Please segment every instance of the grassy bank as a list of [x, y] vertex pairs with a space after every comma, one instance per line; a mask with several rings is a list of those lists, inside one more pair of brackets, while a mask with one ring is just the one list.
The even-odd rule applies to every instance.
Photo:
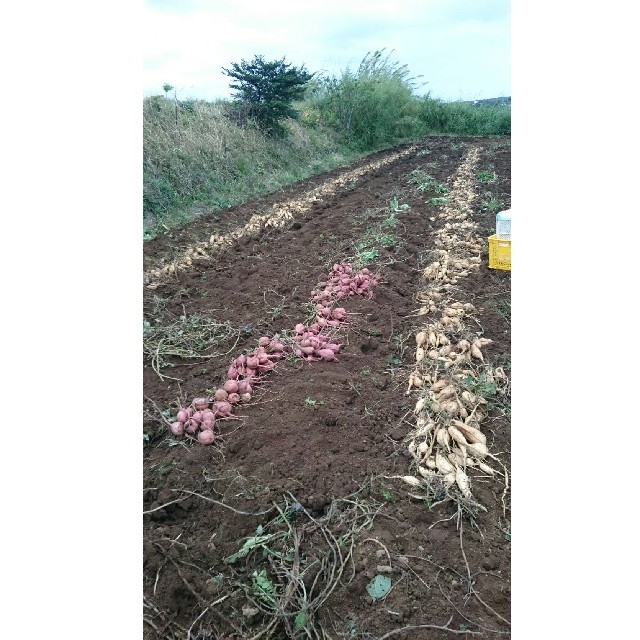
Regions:
[[258, 195], [274, 191], [281, 187], [350, 162], [362, 155], [341, 142], [337, 133], [317, 124], [309, 126], [299, 121], [286, 121], [287, 137], [282, 139], [269, 138], [254, 128], [237, 126], [226, 115], [226, 104], [222, 102], [212, 103], [193, 101], [176, 105], [172, 101], [157, 97], [144, 100], [144, 237], [151, 237], [164, 230], [187, 222], [200, 212], [215, 211], [238, 204]]

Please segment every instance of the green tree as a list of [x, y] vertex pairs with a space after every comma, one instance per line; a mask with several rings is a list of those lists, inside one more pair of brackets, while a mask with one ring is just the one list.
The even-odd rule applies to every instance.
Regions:
[[163, 86], [163, 90], [165, 93], [165, 97], [167, 97], [169, 91], [170, 91], [175, 88], [171, 85], [167, 83], [166, 82]]
[[254, 119], [260, 127], [269, 134], [283, 133], [281, 121], [286, 118], [297, 118], [297, 113], [292, 106], [293, 102], [302, 98], [306, 84], [314, 75], [307, 72], [304, 66], [296, 67], [285, 63], [285, 59], [268, 62], [259, 54], [250, 62], [243, 60], [239, 63], [232, 63], [230, 69], [222, 67], [224, 74], [236, 80], [229, 85], [235, 92], [234, 96], [244, 110], [245, 117]]

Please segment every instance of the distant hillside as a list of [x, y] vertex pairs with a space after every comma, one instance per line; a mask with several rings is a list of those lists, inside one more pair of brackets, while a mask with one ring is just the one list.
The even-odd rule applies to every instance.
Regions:
[[511, 106], [511, 96], [510, 96], [476, 100], [468, 101], [462, 101], [464, 104], [481, 105]]

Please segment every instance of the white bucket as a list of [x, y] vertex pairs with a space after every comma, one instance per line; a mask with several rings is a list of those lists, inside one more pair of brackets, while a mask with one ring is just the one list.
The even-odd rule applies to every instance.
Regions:
[[511, 240], [511, 210], [500, 211], [496, 216], [496, 235], [497, 239], [502, 240]]

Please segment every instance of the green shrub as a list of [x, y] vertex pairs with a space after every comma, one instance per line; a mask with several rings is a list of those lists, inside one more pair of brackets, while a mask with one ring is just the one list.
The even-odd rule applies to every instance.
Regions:
[[236, 80], [229, 86], [236, 90], [235, 97], [239, 103], [235, 114], [241, 119], [247, 120], [252, 119], [268, 134], [283, 134], [282, 120], [289, 118], [295, 119], [297, 114], [291, 103], [302, 98], [306, 84], [313, 76], [303, 66], [299, 68], [285, 63], [285, 59], [269, 62], [264, 60], [263, 56], [256, 55], [251, 62], [243, 60], [239, 63], [231, 63], [231, 69], [223, 68], [224, 74]]
[[511, 129], [511, 111], [509, 106], [495, 105], [476, 105], [465, 102], [445, 102], [427, 97], [421, 101], [420, 117], [429, 133], [468, 135], [510, 135]]

